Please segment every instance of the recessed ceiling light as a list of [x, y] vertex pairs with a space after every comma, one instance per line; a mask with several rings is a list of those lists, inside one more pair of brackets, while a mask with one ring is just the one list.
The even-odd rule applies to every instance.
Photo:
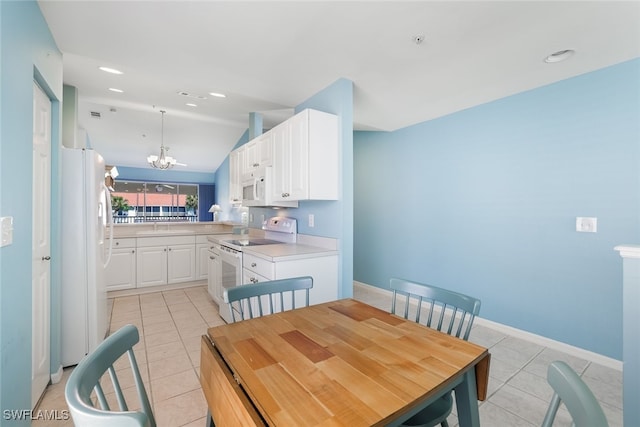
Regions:
[[576, 51], [569, 49], [565, 49], [567, 50], [561, 50], [553, 53], [547, 56], [544, 60], [545, 62], [550, 63], [554, 63], [563, 61], [567, 59], [572, 56], [575, 52]]
[[101, 66], [99, 69], [106, 72], [119, 75], [123, 74], [123, 72], [119, 71], [119, 70], [107, 67]]
[[192, 103], [188, 103], [185, 105], [192, 107], [197, 107], [197, 104]]
[[114, 88], [110, 88], [107, 90], [118, 93], [123, 93], [124, 91], [120, 89]]
[[213, 92], [208, 93], [212, 96], [221, 98], [225, 98], [226, 96], [225, 94]]

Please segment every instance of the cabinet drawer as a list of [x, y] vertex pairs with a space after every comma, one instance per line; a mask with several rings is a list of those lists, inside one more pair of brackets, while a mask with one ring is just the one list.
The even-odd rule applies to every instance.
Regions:
[[261, 258], [245, 253], [243, 256], [243, 268], [247, 269], [260, 275], [273, 280], [275, 273], [275, 263], [267, 261]]
[[[113, 249], [128, 248], [135, 248], [136, 246], [136, 239], [134, 238], [118, 238], [113, 240]], [[108, 248], [108, 241], [106, 246], [107, 250]]]
[[242, 283], [245, 284], [250, 284], [261, 283], [273, 280], [258, 274], [252, 271], [245, 268], [243, 270], [243, 279]]
[[137, 237], [137, 246], [140, 247], [168, 246], [175, 245], [195, 244], [195, 235], [189, 235], [187, 236], [172, 236], [168, 237], [164, 236], [152, 237]]

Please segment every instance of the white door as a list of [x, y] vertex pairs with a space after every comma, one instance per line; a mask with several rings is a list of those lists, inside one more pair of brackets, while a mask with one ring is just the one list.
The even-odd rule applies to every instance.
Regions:
[[33, 160], [32, 251], [32, 408], [36, 405], [50, 379], [50, 208], [51, 126], [51, 103], [48, 97], [34, 81], [33, 108]]

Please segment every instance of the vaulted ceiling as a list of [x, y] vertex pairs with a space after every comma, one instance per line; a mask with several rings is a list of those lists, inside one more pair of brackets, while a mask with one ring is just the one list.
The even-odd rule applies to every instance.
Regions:
[[[146, 156], [159, 153], [161, 120], [160, 110], [166, 110], [163, 138], [173, 157], [186, 164], [181, 170], [210, 172], [216, 170], [248, 126], [249, 112], [262, 112], [266, 128], [291, 116], [293, 107], [341, 77], [354, 81], [354, 128], [369, 130], [394, 130], [640, 56], [640, 3], [603, 1], [366, 1], [56, 1], [40, 0], [40, 6], [64, 59], [64, 83], [78, 88], [78, 124], [87, 131], [92, 145], [111, 165], [147, 167]], [[543, 61], [549, 54], [568, 49], [576, 51], [569, 59], [554, 64]], [[119, 76], [98, 70], [99, 65], [123, 71]], [[101, 119], [91, 118], [91, 112], [101, 113]], [[225, 98], [211, 96], [211, 92], [226, 94]]]

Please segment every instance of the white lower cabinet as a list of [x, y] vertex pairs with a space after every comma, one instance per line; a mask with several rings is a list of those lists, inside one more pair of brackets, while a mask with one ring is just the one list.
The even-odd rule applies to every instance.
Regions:
[[[136, 239], [132, 238], [123, 238], [121, 239], [114, 239], [112, 249], [110, 261], [105, 270], [105, 283], [107, 291], [136, 288]], [[108, 254], [108, 242], [105, 250]]]
[[138, 248], [137, 253], [137, 287], [143, 287], [167, 284], [167, 246], [158, 246], [156, 247], [146, 247]]
[[208, 291], [212, 298], [220, 305], [222, 298], [222, 293], [221, 289], [222, 285], [221, 268], [221, 261], [219, 256], [211, 251], [208, 251], [208, 275], [207, 279], [208, 287]]
[[[313, 287], [310, 291], [310, 305], [338, 300], [338, 255], [307, 257], [309, 258], [270, 261], [265, 259], [245, 252], [243, 256], [243, 283], [248, 284], [280, 279], [303, 276], [311, 276], [313, 280]], [[301, 294], [296, 300], [296, 306], [301, 306], [303, 301]], [[290, 308], [290, 304], [285, 299], [285, 308]]]
[[137, 239], [137, 287], [143, 287], [192, 281], [196, 279], [196, 259], [195, 236], [176, 236], [174, 237], [146, 237]]
[[196, 276], [195, 280], [207, 280], [208, 276], [208, 269], [209, 251], [212, 245], [207, 239], [208, 235], [200, 235], [196, 237]]
[[196, 251], [194, 245], [175, 245], [168, 247], [167, 274], [168, 273], [167, 281], [169, 284], [193, 281], [196, 280]]

